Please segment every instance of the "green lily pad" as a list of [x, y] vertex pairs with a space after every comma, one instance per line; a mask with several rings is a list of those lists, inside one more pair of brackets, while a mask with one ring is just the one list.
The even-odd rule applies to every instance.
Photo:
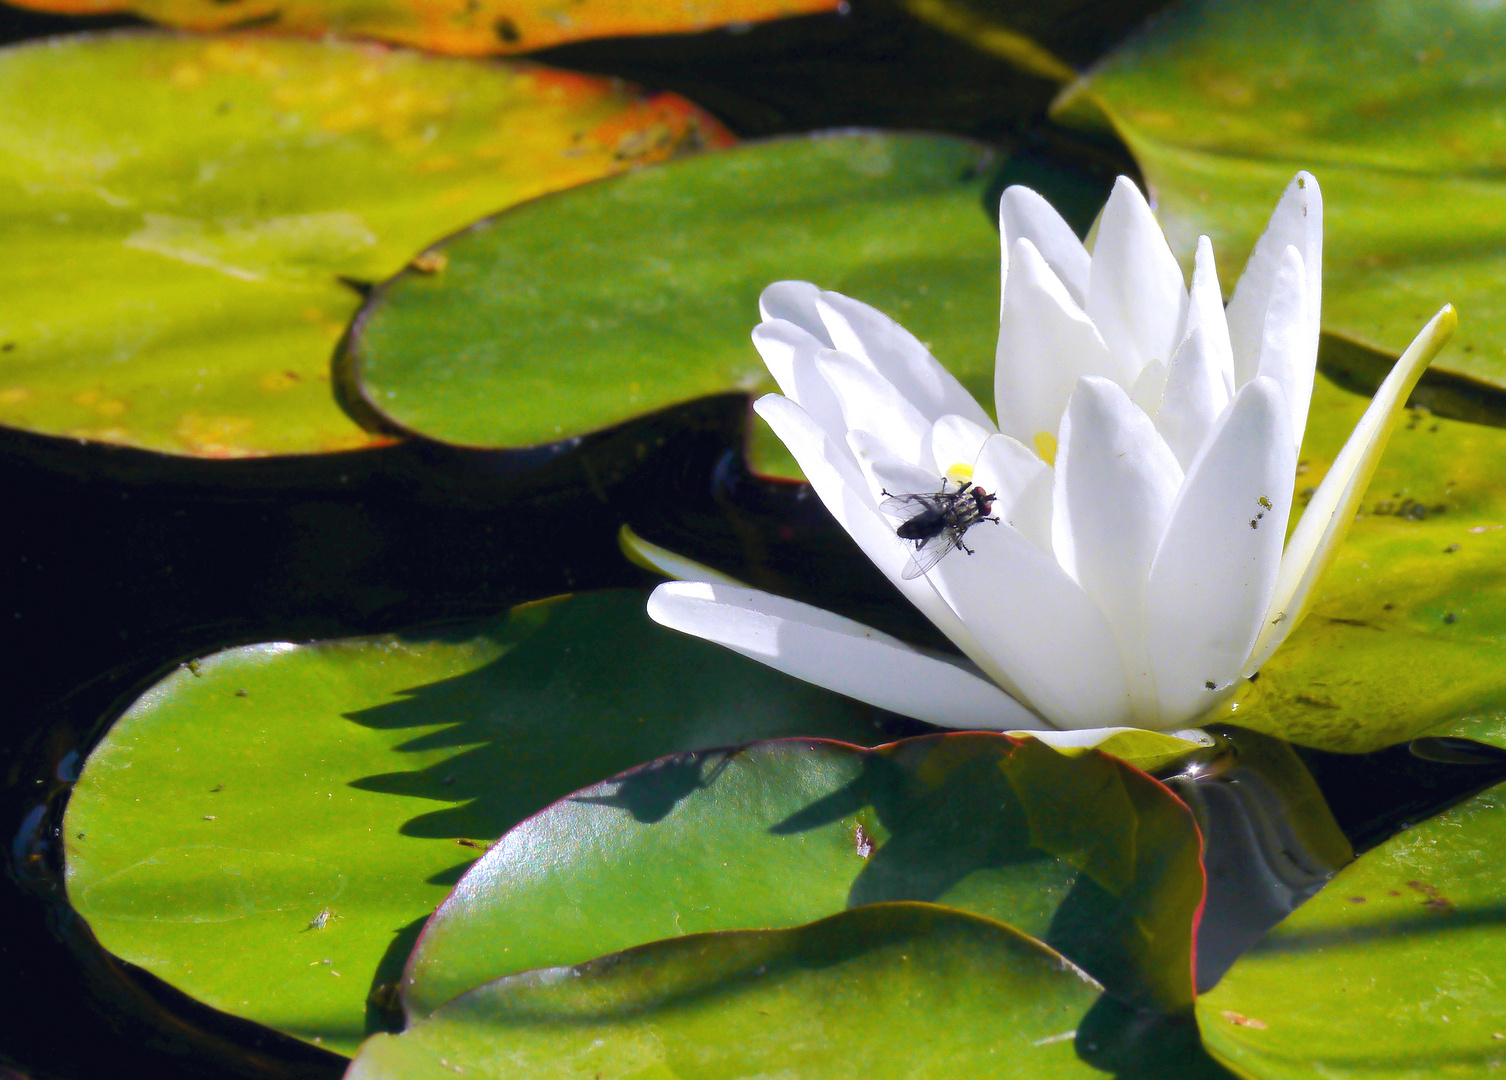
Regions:
[[[1506, 488], [1501, 478], [1506, 459], [1506, 430], [1439, 418], [1416, 411], [1396, 429], [1337, 560], [1319, 585], [1318, 601], [1303, 623], [1262, 669], [1257, 680], [1235, 704], [1230, 718], [1241, 725], [1307, 745], [1342, 752], [1369, 752], [1427, 732], [1447, 733], [1471, 717], [1492, 715], [1506, 704]], [[1297, 477], [1298, 495], [1317, 484], [1365, 407], [1366, 400], [1319, 379]]]
[[[0, 348], [0, 424], [205, 457], [328, 451], [367, 444], [374, 439], [339, 408], [330, 383], [330, 357], [360, 299], [355, 285], [392, 275], [430, 241], [488, 211], [728, 136], [711, 117], [670, 94], [646, 99], [618, 84], [521, 64], [484, 66], [373, 46], [235, 36], [204, 39], [165, 34], [135, 33], [66, 39], [0, 50]], [[442, 278], [438, 261], [419, 262]]]
[[1242, 1075], [1263, 1080], [1429, 1080], [1482, 1076], [1506, 1066], [1506, 985], [1500, 977], [1506, 934], [1506, 877], [1500, 853], [1506, 849], [1506, 803], [1499, 788], [1397, 836], [1340, 872], [1328, 886], [1237, 962], [1218, 987], [1199, 999], [1197, 1008], [1207, 1048]]
[[301, 646], [269, 644], [233, 649], [176, 671], [143, 696], [115, 725], [87, 761], [64, 819], [69, 899], [107, 949], [218, 1009], [348, 1052], [385, 1018], [401, 968], [422, 922], [490, 841], [557, 798], [634, 764], [674, 752], [807, 732], [854, 741], [880, 741], [872, 711], [650, 623], [638, 592], [614, 592], [525, 606], [493, 621], [462, 624], [432, 636], [384, 636]]
[[[748, 337], [758, 319], [757, 298], [768, 282], [798, 277], [862, 298], [905, 322], [983, 400], [991, 399], [998, 302], [998, 239], [983, 201], [989, 151], [971, 142], [934, 135], [840, 134], [766, 141], [631, 174], [526, 204], [479, 223], [437, 247], [449, 260], [444, 276], [405, 271], [376, 290], [344, 343], [356, 388], [371, 407], [406, 429], [458, 444], [522, 447], [580, 435], [677, 402], [715, 393], [775, 389]], [[754, 464], [764, 470], [799, 475], [784, 449], [769, 436], [755, 446]]]
[[567, 11], [549, 0], [321, 0], [97, 0], [18, 0], [17, 6], [76, 15], [130, 12], [166, 25], [202, 31], [226, 30], [253, 23], [272, 30], [316, 36], [324, 34], [370, 37], [444, 53], [467, 55], [505, 54], [532, 51], [586, 38], [695, 32], [723, 26], [835, 9], [837, 0], [699, 0], [694, 4], [647, 4], [624, 0], [573, 0]]
[[403, 1002], [410, 1018], [425, 1015], [472, 987], [518, 971], [569, 964], [659, 939], [712, 931], [791, 927], [858, 905], [895, 901], [934, 901], [1004, 921], [1048, 942], [1127, 1002], [1172, 1011], [1190, 1005], [1192, 929], [1204, 895], [1199, 836], [1189, 810], [1156, 781], [1097, 750], [1067, 758], [1038, 741], [985, 733], [957, 733], [909, 739], [875, 750], [821, 741], [792, 740], [654, 762], [573, 795], [514, 828], [475, 865], [426, 927], [403, 978]]
[[1506, 314], [1498, 300], [1506, 265], [1506, 192], [1498, 167], [1506, 150], [1506, 73], [1498, 61], [1506, 42], [1506, 11], [1467, 0], [1429, 0], [1401, 5], [1384, 0], [1275, 0], [1263, 3], [1194, 0], [1177, 6], [1118, 49], [1058, 104], [1058, 115], [1090, 124], [1107, 118], [1129, 145], [1158, 199], [1158, 214], [1178, 252], [1189, 257], [1199, 232], [1213, 238], [1222, 281], [1231, 288], [1280, 191], [1299, 168], [1313, 170], [1325, 191], [1324, 329], [1352, 342], [1397, 356], [1429, 315], [1448, 300], [1460, 310], [1461, 331], [1434, 366], [1496, 388], [1506, 386]]
[[1071, 1035], [1096, 995], [1094, 986], [1044, 945], [1003, 924], [927, 904], [885, 904], [850, 910], [799, 928], [703, 934], [661, 941], [574, 967], [530, 972], [495, 981], [461, 996], [399, 1036], [378, 1035], [366, 1043], [348, 1075], [351, 1080], [412, 1080], [463, 1075], [494, 1077], [548, 1076], [560, 1080], [733, 1080], [752, 1076], [884, 1080], [940, 1080], [946, 1078], [1045, 1080], [1103, 1076], [1076, 1058]]

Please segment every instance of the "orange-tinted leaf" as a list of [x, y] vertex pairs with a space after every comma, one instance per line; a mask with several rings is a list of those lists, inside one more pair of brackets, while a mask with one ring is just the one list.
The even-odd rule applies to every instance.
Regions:
[[330, 33], [369, 37], [456, 55], [512, 54], [589, 38], [689, 32], [838, 9], [840, 0], [691, 0], [657, 3], [647, 0], [408, 0], [15, 0], [18, 6], [51, 12], [86, 15], [126, 11], [168, 26], [204, 31], [253, 25], [270, 30], [313, 35]]

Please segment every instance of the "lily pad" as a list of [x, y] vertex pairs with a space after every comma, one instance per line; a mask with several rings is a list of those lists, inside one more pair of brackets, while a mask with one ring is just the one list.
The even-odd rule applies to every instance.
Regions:
[[[903, 320], [981, 399], [990, 399], [998, 310], [998, 239], [983, 200], [989, 151], [975, 143], [944, 136], [846, 133], [766, 141], [638, 172], [525, 204], [474, 226], [436, 247], [449, 261], [443, 276], [406, 270], [374, 291], [345, 344], [358, 394], [398, 426], [453, 443], [497, 447], [528, 446], [580, 435], [674, 403], [727, 391], [761, 392], [775, 388], [749, 340], [760, 291], [772, 280], [801, 277], [861, 298]], [[784, 449], [770, 438], [756, 446], [755, 466], [797, 476]]]
[[795, 926], [850, 907], [890, 901], [938, 902], [1011, 923], [1061, 951], [1121, 998], [1137, 1006], [1172, 1011], [1192, 1003], [1191, 941], [1204, 890], [1198, 831], [1187, 808], [1153, 779], [1096, 750], [1069, 759], [1036, 740], [980, 732], [913, 738], [872, 751], [830, 742], [794, 740], [660, 760], [575, 794], [514, 828], [473, 867], [427, 925], [404, 976], [403, 1001], [410, 1019], [427, 1014], [468, 989], [515, 971], [571, 964], [659, 939], [712, 931]]
[[[1342, 752], [1369, 752], [1427, 732], [1448, 733], [1472, 716], [1489, 716], [1506, 704], [1506, 488], [1501, 478], [1506, 458], [1506, 430], [1439, 418], [1416, 410], [1396, 429], [1337, 560], [1319, 585], [1318, 601], [1303, 623], [1260, 671], [1257, 681], [1233, 705], [1229, 718], [1242, 725], [1306, 745]], [[1317, 484], [1368, 402], [1319, 379], [1297, 476], [1298, 501]]]
[[305, 645], [271, 644], [229, 650], [172, 673], [130, 708], [90, 757], [70, 800], [65, 821], [67, 887], [70, 900], [107, 949], [210, 1005], [338, 1050], [351, 1051], [367, 1032], [386, 1024], [395, 984], [420, 925], [476, 856], [514, 824], [583, 785], [663, 754], [806, 732], [859, 742], [883, 740], [871, 711], [650, 623], [641, 593], [616, 591], [525, 606], [493, 621], [462, 624], [428, 636], [389, 636]]
[[1429, 0], [1401, 5], [1384, 0], [1276, 0], [1260, 4], [1194, 0], [1177, 6], [1117, 50], [1057, 106], [1059, 116], [1091, 124], [1106, 118], [1130, 146], [1158, 200], [1158, 214], [1179, 253], [1189, 255], [1198, 232], [1213, 237], [1222, 281], [1231, 286], [1280, 189], [1300, 167], [1315, 172], [1324, 189], [1325, 215], [1323, 323], [1326, 330], [1355, 343], [1397, 356], [1429, 314], [1447, 300], [1459, 309], [1462, 329], [1434, 366], [1496, 388], [1506, 386], [1506, 314], [1498, 300], [1506, 268], [1506, 191], [1498, 166], [1506, 149], [1506, 73], [1498, 61], [1506, 42], [1506, 10], [1468, 0]]
[[603, 37], [696, 32], [730, 24], [740, 24], [837, 9], [837, 0], [695, 0], [691, 3], [657, 4], [618, 0], [574, 0], [566, 6], [547, 0], [220, 0], [17, 0], [17, 6], [77, 16], [127, 12], [169, 26], [200, 31], [219, 31], [251, 25], [280, 32], [317, 36], [327, 34], [367, 37], [442, 53], [472, 56], [533, 51], [577, 40]]
[[1216, 989], [1199, 999], [1197, 1008], [1207, 1048], [1241, 1074], [1261, 1080], [1303, 1080], [1315, 1076], [1344, 1080], [1433, 1080], [1481, 1076], [1506, 1066], [1506, 986], [1500, 978], [1500, 959], [1506, 948], [1506, 873], [1500, 854], [1506, 847], [1506, 803], [1499, 788], [1395, 837], [1345, 869], [1323, 890], [1235, 964]]
[[702, 934], [662, 941], [580, 965], [514, 975], [468, 992], [399, 1036], [378, 1035], [366, 1043], [348, 1075], [351, 1080], [410, 1080], [468, 1075], [503, 1078], [546, 1075], [563, 1080], [727, 1080], [755, 1076], [797, 1076], [807, 1080], [860, 1077], [870, 1080], [941, 1080], [947, 1078], [1046, 1080], [1103, 1075], [1076, 1059], [1072, 1037], [1097, 988], [1048, 948], [1006, 925], [927, 904], [884, 904], [851, 910], [799, 928]]
[[[331, 390], [330, 358], [367, 282], [391, 275], [433, 239], [489, 210], [729, 137], [712, 118], [673, 95], [643, 96], [612, 82], [521, 64], [484, 66], [379, 47], [234, 36], [206, 39], [154, 33], [78, 37], [0, 50], [0, 293], [0, 424], [206, 457], [328, 451], [373, 441], [340, 409]], [[419, 260], [430, 274], [444, 276], [439, 261]]]

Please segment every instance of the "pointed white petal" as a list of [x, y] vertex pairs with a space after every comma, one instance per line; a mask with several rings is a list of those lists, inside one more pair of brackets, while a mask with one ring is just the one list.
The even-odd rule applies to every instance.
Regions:
[[1272, 378], [1281, 386], [1289, 404], [1295, 446], [1299, 446], [1304, 432], [1315, 372], [1316, 347], [1309, 348], [1304, 271], [1300, 254], [1294, 246], [1288, 246], [1279, 261], [1269, 296], [1257, 374]]
[[1393, 367], [1307, 506], [1285, 549], [1269, 609], [1244, 674], [1254, 673], [1300, 621], [1312, 599], [1317, 582], [1333, 560], [1413, 387], [1456, 328], [1457, 316], [1451, 305], [1446, 305], [1427, 324]]
[[760, 295], [759, 304], [762, 319], [766, 321], [781, 320], [793, 323], [823, 342], [824, 346], [831, 347], [832, 343], [815, 307], [820, 291], [813, 283], [788, 280], [773, 283], [766, 287]]
[[1235, 389], [1234, 366], [1230, 337], [1211, 239], [1200, 235], [1195, 255], [1193, 279], [1189, 292], [1187, 327], [1188, 334], [1195, 327], [1201, 327], [1205, 335], [1205, 344], [1211, 363], [1222, 378], [1231, 400]]
[[1039, 728], [1045, 724], [1000, 689], [954, 662], [920, 650], [859, 623], [812, 606], [753, 589], [699, 582], [678, 582], [658, 586], [648, 601], [648, 615], [660, 624], [720, 644], [796, 678], [897, 713], [942, 726], [970, 729]]
[[790, 451], [819, 497], [841, 526], [851, 535], [862, 551], [910, 602], [985, 672], [1012, 694], [1014, 687], [996, 677], [981, 646], [927, 577], [906, 580], [902, 575], [911, 560], [912, 546], [896, 537], [894, 525], [879, 512], [869, 489], [869, 482], [846, 446], [840, 447], [796, 404], [780, 395], [768, 394], [754, 403], [755, 411], [765, 420]]
[[992, 422], [978, 403], [951, 373], [947, 371], [913, 335], [877, 309], [835, 292], [822, 292], [814, 304], [836, 349], [867, 362], [899, 391], [902, 396], [930, 422], [945, 414], [958, 414], [992, 429]]
[[878, 433], [907, 462], [918, 464], [921, 460], [932, 423], [914, 407], [898, 389], [865, 361], [834, 350], [823, 350], [815, 355], [816, 368], [832, 389], [840, 405], [845, 427]]
[[1064, 416], [1054, 485], [1052, 537], [1057, 560], [1102, 610], [1119, 644], [1136, 714], [1146, 727], [1156, 716], [1155, 694], [1146, 659], [1143, 626], [1144, 596], [1149, 573], [1184, 472], [1148, 417], [1134, 405], [1121, 387], [1105, 379], [1083, 378], [1077, 385]]
[[1155, 359], [1167, 364], [1182, 336], [1188, 299], [1182, 272], [1150, 208], [1132, 181], [1120, 176], [1105, 207], [1092, 258], [1085, 311], [1097, 327], [1115, 360], [1129, 373], [1121, 384], [1129, 386], [1147, 363]]
[[926, 575], [966, 624], [991, 660], [989, 665], [973, 657], [996, 682], [1010, 690], [1058, 728], [1081, 728], [1129, 723], [1131, 714], [1123, 670], [1113, 635], [1098, 608], [1045, 551], [1005, 524], [980, 523], [967, 531], [966, 542], [977, 554], [955, 551], [947, 555]]
[[627, 524], [620, 528], [618, 537], [619, 547], [629, 561], [643, 568], [660, 573], [672, 579], [709, 582], [738, 586], [742, 586], [741, 582], [710, 567], [646, 540], [636, 534]]
[[1290, 436], [1289, 410], [1282, 389], [1271, 379], [1258, 377], [1243, 388], [1186, 476], [1151, 571], [1146, 602], [1146, 640], [1164, 727], [1189, 723], [1232, 693], [1256, 639], [1275, 585], [1290, 506], [1297, 451]]
[[1321, 316], [1323, 202], [1318, 183], [1308, 172], [1299, 172], [1287, 187], [1247, 262], [1226, 312], [1233, 350], [1236, 386], [1241, 386], [1256, 375], [1266, 323], [1266, 311], [1279, 261], [1287, 246], [1295, 246], [1302, 257], [1306, 290], [1307, 338], [1315, 361]]
[[1005, 286], [997, 352], [995, 391], [1000, 430], [1030, 447], [1039, 433], [1056, 436], [1065, 406], [1079, 375], [1097, 375], [1118, 380], [1127, 374], [1115, 365], [1097, 329], [1074, 301], [1030, 241], [1022, 238], [1012, 248], [1011, 267]]
[[1071, 228], [1046, 199], [1031, 189], [1016, 185], [1006, 189], [1000, 201], [1000, 229], [1004, 276], [1007, 280], [1009, 261], [1015, 241], [1023, 237], [1030, 240], [1064, 286], [1078, 306], [1086, 301], [1091, 256]]
[[1039, 456], [1009, 436], [996, 435], [988, 439], [976, 459], [973, 477], [974, 484], [995, 495], [994, 514], [1019, 532], [1045, 553], [1051, 554], [1051, 531], [1053, 471]]
[[1213, 424], [1227, 406], [1232, 392], [1232, 358], [1210, 241], [1201, 236], [1197, 251], [1187, 321], [1187, 332], [1172, 359], [1155, 424], [1184, 468], [1188, 467], [1203, 444]]
[[1189, 467], [1203, 445], [1214, 422], [1228, 404], [1229, 398], [1226, 386], [1208, 354], [1206, 329], [1195, 325], [1183, 341], [1173, 359], [1156, 422], [1157, 428], [1184, 469]]
[[801, 406], [825, 431], [840, 443], [846, 428], [839, 400], [827, 381], [817, 369], [815, 359], [817, 353], [827, 347], [822, 341], [792, 322], [778, 319], [761, 323], [753, 330], [752, 340], [783, 394]]
[[938, 418], [933, 425], [926, 444], [926, 457], [922, 460], [933, 465], [938, 476], [945, 475], [953, 466], [962, 465], [970, 469], [974, 467], [985, 442], [996, 433], [991, 424], [986, 427], [961, 416], [949, 414]]

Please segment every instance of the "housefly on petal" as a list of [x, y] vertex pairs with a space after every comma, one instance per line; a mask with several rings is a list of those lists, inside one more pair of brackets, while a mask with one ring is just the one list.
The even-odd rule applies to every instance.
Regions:
[[896, 530], [897, 537], [915, 544], [915, 550], [901, 576], [907, 581], [923, 575], [938, 563], [943, 556], [958, 548], [970, 555], [974, 552], [963, 542], [967, 530], [983, 521], [998, 523], [1000, 519], [990, 514], [996, 497], [980, 487], [959, 483], [956, 491], [948, 490], [948, 480], [943, 479], [941, 490], [933, 493], [893, 494], [884, 490], [885, 499], [879, 506], [883, 512], [902, 521]]

